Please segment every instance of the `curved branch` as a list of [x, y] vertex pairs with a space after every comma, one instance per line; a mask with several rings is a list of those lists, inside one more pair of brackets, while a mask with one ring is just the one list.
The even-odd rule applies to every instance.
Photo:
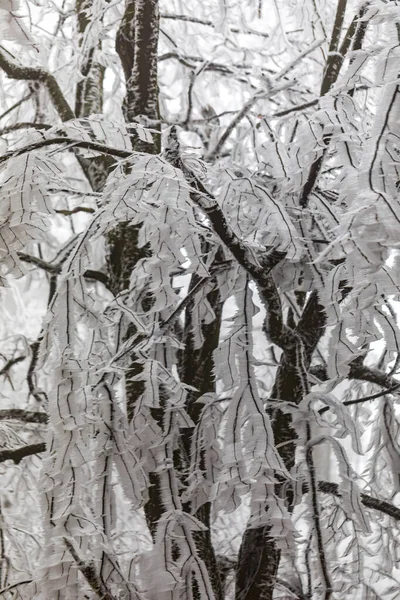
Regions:
[[66, 121], [74, 119], [75, 115], [64, 96], [54, 76], [48, 72], [39, 68], [27, 67], [19, 65], [8, 58], [0, 51], [0, 68], [4, 70], [8, 77], [15, 80], [38, 81], [44, 84], [57, 111], [62, 121]]
[[5, 593], [10, 591], [21, 585], [29, 584], [32, 583], [33, 580], [29, 579], [31, 580], [24, 580], [10, 585], [4, 588], [0, 589], [0, 598], [3, 598], [3, 596]]
[[49, 146], [57, 144], [67, 146], [65, 149], [74, 148], [83, 148], [88, 149], [119, 158], [127, 158], [131, 156], [132, 152], [109, 147], [105, 145], [86, 140], [78, 140], [62, 137], [55, 138], [40, 140], [22, 148], [20, 148], [4, 153], [0, 158], [0, 164], [14, 157]]

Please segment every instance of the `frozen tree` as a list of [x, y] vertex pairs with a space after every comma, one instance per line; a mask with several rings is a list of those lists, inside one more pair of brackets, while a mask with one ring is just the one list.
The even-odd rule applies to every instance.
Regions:
[[0, 358], [1, 396], [0, 419], [0, 598], [29, 600], [122, 599], [129, 600], [299, 600], [394, 599], [399, 597], [400, 447], [398, 413], [400, 338], [397, 315], [400, 290], [400, 177], [400, 4], [395, 0], [229, 0], [0, 0]]

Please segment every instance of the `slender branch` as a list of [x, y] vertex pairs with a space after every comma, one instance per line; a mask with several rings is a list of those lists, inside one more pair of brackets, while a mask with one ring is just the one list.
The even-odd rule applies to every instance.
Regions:
[[[347, 405], [346, 406], [358, 404], [376, 399], [384, 396], [389, 393], [392, 393], [400, 387], [400, 383], [399, 383], [393, 387], [384, 390], [374, 394], [360, 398], [346, 401], [343, 402], [343, 405]], [[319, 414], [322, 414], [333, 408], [329, 406], [325, 406], [319, 410]]]
[[[34, 265], [51, 274], [59, 274], [62, 269], [62, 263], [52, 264], [47, 262], [40, 258], [22, 253], [17, 253], [18, 257], [23, 261]], [[106, 286], [109, 290], [109, 285], [110, 285], [108, 276], [104, 272], [89, 269], [84, 272], [83, 276], [87, 279], [97, 281]]]
[[[326, 95], [336, 81], [345, 57], [349, 50], [353, 39], [353, 49], [360, 49], [355, 45], [362, 42], [366, 28], [356, 29], [356, 25], [363, 15], [365, 11], [365, 5], [361, 8], [357, 18], [353, 19], [345, 37], [339, 52], [337, 52], [341, 28], [343, 23], [347, 0], [338, 0], [337, 10], [329, 50], [330, 53], [328, 57], [321, 87], [321, 96]], [[321, 154], [310, 167], [309, 173], [300, 195], [299, 204], [301, 208], [306, 208], [308, 204], [310, 194], [315, 186], [333, 134], [323, 135], [325, 146]]]
[[15, 464], [19, 464], [22, 459], [29, 456], [38, 454], [44, 452], [46, 449], [46, 443], [38, 443], [25, 446], [19, 448], [9, 449], [4, 449], [0, 450], [0, 463], [8, 460], [12, 460]]
[[206, 157], [205, 160], [210, 161], [214, 160], [220, 153], [227, 140], [233, 131], [258, 100], [273, 96], [289, 86], [291, 84], [285, 83], [284, 85], [279, 87], [266, 89], [264, 88], [257, 90], [255, 94], [246, 102], [240, 111], [235, 116], [228, 125], [215, 146]]
[[0, 158], [0, 164], [14, 157], [49, 146], [57, 144], [67, 146], [64, 150], [71, 148], [82, 148], [94, 150], [104, 154], [121, 158], [129, 158], [132, 154], [132, 152], [109, 147], [98, 143], [86, 140], [77, 140], [61, 137], [60, 138], [44, 139], [24, 147], [20, 148], [4, 153]]
[[5, 409], [0, 411], [0, 420], [17, 420], [28, 423], [35, 423], [46, 424], [48, 421], [48, 415], [43, 412], [39, 412], [27, 411], [20, 409]]
[[27, 358], [24, 356], [20, 356], [7, 361], [6, 364], [0, 370], [0, 376], [4, 375], [8, 372], [10, 368], [16, 364], [25, 360]]
[[0, 119], [2, 119], [6, 116], [11, 112], [17, 108], [26, 101], [30, 99], [32, 95], [32, 93], [29, 93], [21, 99], [14, 104], [4, 112], [0, 115]]
[[346, 10], [347, 0], [338, 0], [337, 8], [330, 42], [329, 49], [329, 53], [321, 87], [321, 96], [325, 95], [329, 90], [336, 79], [339, 71], [340, 65], [338, 61], [337, 51], [339, 46], [339, 40]]
[[[215, 28], [214, 22], [207, 20], [200, 19], [187, 15], [174, 15], [165, 13], [161, 13], [160, 16], [163, 19], [177, 20], [199, 24], [213, 28]], [[233, 33], [238, 33], [243, 34], [260, 36], [265, 38], [269, 38], [269, 34], [260, 31], [249, 29], [241, 30], [234, 27], [230, 27], [230, 31]]]
[[30, 255], [24, 253], [18, 252], [17, 255], [20, 260], [29, 264], [32, 264], [50, 273], [59, 273], [62, 268], [58, 265], [53, 265], [47, 262], [40, 258]]
[[24, 580], [10, 585], [4, 588], [0, 589], [0, 598], [1, 598], [5, 597], [3, 595], [8, 592], [16, 588], [21, 585], [28, 584], [32, 583], [33, 580]]
[[[389, 502], [376, 498], [361, 492], [361, 501], [366, 507], [377, 511], [387, 515], [395, 519], [396, 521], [400, 521], [400, 508], [398, 508]], [[318, 481], [318, 490], [323, 493], [333, 495], [337, 497], [341, 497], [340, 488], [338, 484], [332, 482]]]
[[116, 600], [116, 597], [111, 594], [104, 585], [96, 571], [95, 567], [93, 563], [85, 563], [78, 555], [70, 541], [64, 537], [64, 542], [75, 561], [79, 570], [82, 574], [93, 591], [103, 600]]
[[26, 129], [32, 128], [40, 130], [49, 130], [52, 126], [48, 124], [43, 123], [25, 122], [21, 122], [5, 127], [0, 130], [0, 136], [2, 136], [17, 130]]
[[89, 213], [93, 214], [95, 211], [95, 209], [88, 207], [80, 206], [70, 210], [64, 209], [55, 210], [56, 214], [61, 214], [65, 216], [69, 216], [80, 212]]
[[298, 112], [306, 109], [313, 106], [317, 105], [319, 102], [319, 98], [318, 98], [311, 101], [304, 103], [303, 104], [291, 107], [291, 108], [276, 112], [270, 117], [272, 118], [285, 116], [293, 112]]

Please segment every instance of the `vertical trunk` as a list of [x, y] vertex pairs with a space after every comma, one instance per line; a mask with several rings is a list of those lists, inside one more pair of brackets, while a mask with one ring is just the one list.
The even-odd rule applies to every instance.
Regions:
[[[196, 387], [197, 391], [189, 394], [188, 401], [188, 412], [195, 425], [198, 422], [202, 408], [196, 401], [200, 396], [208, 392], [215, 392], [215, 379], [213, 373], [213, 352], [218, 347], [222, 310], [219, 291], [215, 290], [208, 295], [208, 299], [215, 313], [216, 317], [212, 323], [203, 326], [204, 343], [200, 349], [195, 349], [193, 343], [191, 311], [191, 306], [189, 305], [186, 312], [185, 330], [183, 334], [184, 348], [180, 362], [180, 378], [186, 384]], [[195, 532], [194, 537], [199, 555], [207, 567], [216, 600], [222, 600], [224, 596], [217, 561], [211, 539], [210, 521], [211, 509], [211, 503], [207, 501], [194, 515], [207, 527], [206, 531]], [[182, 444], [187, 466], [191, 443], [192, 429], [182, 430]], [[197, 285], [196, 277], [193, 277], [192, 285]], [[190, 511], [190, 506], [184, 506], [185, 510]]]
[[[81, 78], [77, 85], [75, 103], [75, 114], [79, 117], [87, 117], [93, 114], [101, 114], [103, 110], [103, 94], [102, 92], [105, 68], [96, 59], [96, 47], [87, 48], [83, 59], [80, 74]], [[90, 22], [90, 14], [93, 2], [90, 0], [77, 0], [76, 7], [78, 22], [79, 45], [82, 46], [84, 34]], [[101, 47], [101, 41], [98, 46]]]
[[[326, 320], [324, 311], [319, 303], [317, 293], [313, 292], [305, 306], [302, 316], [296, 328], [296, 332], [299, 336], [298, 344], [292, 349], [285, 352], [282, 356], [271, 395], [275, 399], [299, 404], [307, 392], [308, 384], [308, 371], [315, 348], [324, 331]], [[273, 597], [280, 560], [280, 552], [272, 536], [270, 527], [265, 526], [259, 528], [247, 529], [244, 534], [240, 550], [236, 578], [236, 600], [273, 600]], [[296, 436], [291, 424], [292, 420], [291, 415], [276, 409], [271, 415], [275, 443], [279, 450], [280, 455], [288, 471], [295, 465]], [[285, 496], [286, 506], [290, 512], [293, 508], [293, 498], [291, 490], [286, 487]], [[275, 494], [279, 496], [283, 493], [283, 487], [278, 484], [275, 487]]]
[[[158, 0], [127, 0], [124, 14], [117, 33], [116, 48], [124, 71], [126, 86], [126, 95], [123, 107], [125, 121], [130, 122], [141, 115], [153, 119], [158, 119], [157, 53], [159, 26]], [[121, 223], [108, 235], [108, 263], [112, 290], [115, 295], [129, 287], [131, 273], [138, 261], [148, 255], [146, 247], [138, 248], [139, 227]], [[156, 525], [163, 512], [157, 474], [150, 473], [149, 499], [145, 507], [146, 520], [153, 538], [155, 533]], [[140, 368], [132, 358], [132, 362], [126, 376], [126, 398], [128, 419], [132, 418], [136, 402], [144, 389], [142, 381], [132, 381], [133, 377], [139, 373]], [[159, 143], [151, 144], [142, 141], [133, 133], [132, 142], [133, 150], [155, 154], [159, 149]], [[153, 410], [153, 417], [161, 425], [163, 408]], [[126, 339], [135, 333], [130, 325], [125, 334]], [[145, 298], [145, 305], [152, 301]]]

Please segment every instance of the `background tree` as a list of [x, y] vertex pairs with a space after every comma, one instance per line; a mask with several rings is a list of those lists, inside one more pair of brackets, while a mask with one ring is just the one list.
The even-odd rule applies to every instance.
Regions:
[[[0, 533], [0, 596], [7, 598], [72, 599], [87, 598], [236, 600], [398, 598], [399, 426], [396, 416], [400, 354], [397, 309], [400, 277], [398, 248], [400, 213], [398, 202], [400, 9], [395, 2], [338, 0], [337, 6], [320, 0], [216, 2], [137, 0], [39, 3], [1, 0], [1, 137], [0, 240], [2, 289], [1, 350], [2, 519]], [[333, 481], [326, 477], [330, 463]]]

